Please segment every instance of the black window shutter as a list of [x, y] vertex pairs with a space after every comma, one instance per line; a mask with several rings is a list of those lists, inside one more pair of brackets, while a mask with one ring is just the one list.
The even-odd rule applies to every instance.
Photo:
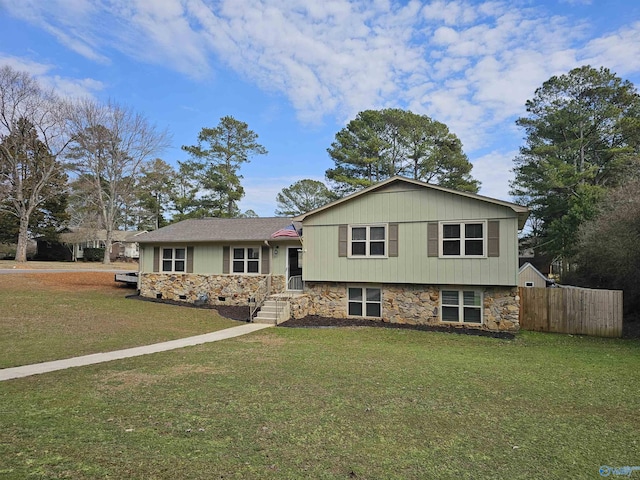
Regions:
[[427, 253], [428, 257], [439, 257], [439, 226], [437, 222], [429, 222], [427, 225]]
[[399, 227], [398, 223], [389, 223], [389, 240], [388, 257], [398, 257], [398, 235]]
[[187, 247], [186, 272], [189, 273], [193, 273], [193, 261], [194, 247]]
[[338, 256], [340, 257], [347, 257], [348, 243], [348, 226], [345, 224], [339, 226], [339, 233]]
[[224, 246], [223, 249], [223, 266], [222, 270], [223, 274], [229, 274], [230, 272], [230, 247], [228, 246]]
[[264, 274], [269, 274], [270, 272], [270, 248], [267, 246], [262, 246], [261, 249], [261, 273]]
[[488, 221], [488, 240], [487, 253], [488, 257], [500, 257], [500, 223], [497, 219], [492, 221]]

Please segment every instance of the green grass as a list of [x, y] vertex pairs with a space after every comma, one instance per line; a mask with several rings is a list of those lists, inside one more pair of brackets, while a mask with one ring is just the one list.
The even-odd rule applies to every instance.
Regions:
[[438, 333], [370, 328], [332, 329], [299, 329], [273, 328], [235, 339], [163, 353], [0, 383], [0, 478], [264, 479], [268, 478], [369, 479], [495, 479], [599, 478], [600, 465], [631, 466], [640, 464], [640, 354], [640, 342], [526, 332], [513, 341]]
[[218, 316], [215, 311], [186, 308], [127, 299], [135, 290], [120, 287], [113, 282], [113, 273], [100, 272], [75, 274], [16, 274], [0, 275], [0, 368], [4, 368], [155, 343], [209, 332], [240, 324]]

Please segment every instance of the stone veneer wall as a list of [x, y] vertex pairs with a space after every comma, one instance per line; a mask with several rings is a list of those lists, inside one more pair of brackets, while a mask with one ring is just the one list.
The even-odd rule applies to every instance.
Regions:
[[[200, 299], [203, 294], [208, 296], [207, 303], [214, 305], [247, 305], [249, 297], [254, 296], [261, 282], [265, 279], [267, 275], [221, 275], [158, 273], [143, 273], [140, 278], [140, 295], [144, 297], [158, 298], [159, 293], [163, 299], [189, 302], [194, 303]], [[281, 275], [271, 275], [271, 293], [282, 293], [285, 288], [285, 277]]]
[[[440, 291], [442, 287], [429, 285], [404, 285], [388, 284], [382, 286], [382, 321], [401, 324], [428, 325], [459, 325], [439, 322]], [[347, 318], [347, 283], [326, 283], [306, 282], [304, 294], [291, 299], [291, 318], [301, 318], [308, 315], [315, 315], [336, 318]], [[474, 287], [483, 290], [483, 325], [459, 324], [461, 326], [497, 331], [517, 331], [519, 327], [519, 304], [518, 287]]]

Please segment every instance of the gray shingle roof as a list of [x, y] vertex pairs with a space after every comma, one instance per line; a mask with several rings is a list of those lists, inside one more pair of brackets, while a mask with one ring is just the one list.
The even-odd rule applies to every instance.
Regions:
[[195, 242], [248, 241], [256, 241], [273, 240], [270, 236], [278, 230], [291, 225], [292, 219], [284, 217], [269, 217], [267, 218], [212, 218], [190, 219], [175, 223], [159, 229], [139, 235], [136, 239], [139, 243]]

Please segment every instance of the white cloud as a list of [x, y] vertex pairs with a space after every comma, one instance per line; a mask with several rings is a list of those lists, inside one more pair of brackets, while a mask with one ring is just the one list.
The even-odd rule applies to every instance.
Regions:
[[472, 176], [482, 182], [480, 193], [485, 196], [508, 201], [512, 201], [509, 194], [509, 182], [513, 180], [514, 176], [512, 171], [513, 161], [518, 152], [514, 151], [502, 152], [494, 151], [477, 158], [473, 162]]
[[53, 67], [52, 65], [45, 64], [33, 61], [28, 59], [11, 56], [3, 55], [0, 52], [0, 65], [5, 65], [17, 70], [26, 72], [33, 76], [39, 76], [47, 74]]
[[436, 29], [433, 35], [433, 40], [436, 45], [441, 45], [446, 46], [453, 45], [459, 40], [459, 36], [457, 32], [452, 28], [447, 26], [448, 27], [441, 27]]
[[52, 35], [62, 44], [81, 55], [92, 60], [102, 63], [108, 63], [108, 57], [98, 52], [96, 47], [98, 42], [94, 35], [95, 28], [104, 23], [105, 19], [100, 19], [98, 10], [92, 3], [85, 0], [59, 0], [43, 2], [36, 0], [3, 1], [3, 6], [7, 12], [16, 17], [38, 26]]
[[560, 0], [560, 3], [565, 3], [571, 6], [582, 5], [590, 5], [592, 4], [592, 0]]
[[474, 8], [468, 2], [452, 1], [444, 1], [441, 0], [428, 3], [422, 8], [422, 14], [424, 18], [430, 21], [440, 21], [447, 25], [467, 25], [476, 21], [483, 10]]
[[640, 22], [636, 22], [617, 31], [598, 38], [594, 39], [587, 43], [583, 51], [583, 63], [590, 64], [595, 67], [605, 66], [620, 74], [633, 73], [637, 75], [640, 70]]
[[[44, 28], [72, 50], [94, 61], [108, 62], [113, 50], [178, 71], [198, 79], [208, 78], [221, 63], [262, 89], [286, 95], [303, 123], [319, 123], [327, 116], [346, 122], [364, 108], [407, 107], [446, 123], [463, 141], [467, 149], [476, 150], [488, 145], [489, 137], [502, 122], [510, 122], [524, 111], [524, 103], [545, 79], [583, 64], [605, 65], [621, 73], [640, 71], [640, 21], [595, 38], [590, 24], [549, 13], [545, 6], [531, 6], [530, 2], [473, 1], [469, 0], [400, 1], [335, 0], [320, 2], [305, 0], [221, 0], [215, 3], [204, 0], [105, 0], [93, 2], [78, 0], [27, 0], [7, 3], [9, 13]], [[99, 89], [102, 85], [88, 83], [83, 88]], [[588, 3], [582, 0], [564, 0], [570, 3]]]
[[58, 94], [64, 97], [73, 98], [93, 97], [96, 94], [104, 89], [105, 85], [101, 82], [92, 78], [76, 79], [62, 77], [58, 75], [52, 76], [43, 76], [41, 79], [43, 83], [51, 85]]
[[53, 73], [57, 68], [53, 65], [36, 62], [28, 59], [9, 56], [0, 55], [0, 65], [7, 65], [11, 67], [15, 70], [27, 72], [38, 80], [43, 87], [50, 88], [54, 90], [58, 95], [65, 97], [92, 97], [98, 92], [104, 89], [105, 85], [100, 81], [91, 78], [77, 79], [57, 75]]

